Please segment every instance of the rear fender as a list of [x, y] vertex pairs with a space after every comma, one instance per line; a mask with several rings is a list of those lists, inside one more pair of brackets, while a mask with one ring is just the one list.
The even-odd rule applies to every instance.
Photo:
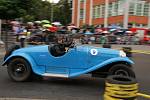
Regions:
[[125, 62], [131, 65], [132, 64], [133, 64], [135, 63], [128, 58], [126, 56], [125, 58], [121, 57], [116, 57], [118, 58], [113, 58], [105, 61], [94, 66], [89, 68], [89, 69], [86, 70], [81, 72], [75, 73], [69, 76], [72, 77], [77, 76], [83, 74], [91, 72], [97, 70], [97, 69], [105, 67], [107, 65], [114, 63], [121, 62]]
[[32, 59], [32, 57], [25, 53], [17, 53], [13, 54], [6, 58], [8, 59], [4, 60], [4, 62], [2, 64], [3, 67], [4, 65], [8, 64], [9, 61], [14, 58], [19, 58], [17, 57], [21, 58], [26, 59], [24, 60], [28, 61], [31, 66], [33, 72], [39, 75], [43, 74], [45, 71], [45, 66], [37, 66], [36, 62]]

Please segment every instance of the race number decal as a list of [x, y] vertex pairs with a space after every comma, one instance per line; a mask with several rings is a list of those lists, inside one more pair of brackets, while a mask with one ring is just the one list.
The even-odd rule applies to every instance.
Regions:
[[90, 51], [91, 55], [97, 55], [98, 53], [97, 49], [91, 49]]

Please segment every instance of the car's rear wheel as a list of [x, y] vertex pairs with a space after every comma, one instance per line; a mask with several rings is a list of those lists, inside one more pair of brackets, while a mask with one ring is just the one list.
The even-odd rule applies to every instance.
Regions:
[[15, 58], [11, 60], [8, 65], [7, 70], [9, 75], [12, 80], [19, 82], [28, 81], [32, 73], [31, 67], [29, 63], [25, 60], [21, 58]]
[[135, 74], [130, 66], [123, 64], [117, 64], [113, 66], [109, 69], [109, 75], [118, 75], [130, 77], [135, 78]]

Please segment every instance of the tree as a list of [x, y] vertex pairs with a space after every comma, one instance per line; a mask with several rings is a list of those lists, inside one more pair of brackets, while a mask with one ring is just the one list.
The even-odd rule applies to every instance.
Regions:
[[23, 10], [19, 8], [17, 4], [18, 4], [18, 0], [0, 0], [0, 18], [3, 19], [11, 19], [15, 18], [20, 17], [20, 14], [23, 13], [19, 11]]
[[0, 19], [9, 19], [22, 18], [25, 22], [28, 21], [41, 20], [45, 19], [50, 20], [51, 18], [51, 10], [53, 6], [54, 13], [53, 11], [54, 16], [53, 19], [54, 21], [58, 21], [65, 25], [71, 22], [71, 7], [67, 0], [59, 0], [61, 1], [57, 4], [52, 4], [46, 1], [43, 2], [42, 0], [0, 0]]
[[66, 25], [71, 22], [71, 6], [68, 2], [68, 0], [60, 0], [60, 2], [54, 7], [56, 7], [54, 13], [55, 11], [54, 16], [54, 17], [56, 21], [60, 21], [62, 24]]

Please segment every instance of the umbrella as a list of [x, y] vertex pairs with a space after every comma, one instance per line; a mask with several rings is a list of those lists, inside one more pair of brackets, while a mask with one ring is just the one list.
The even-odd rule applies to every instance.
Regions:
[[101, 33], [106, 33], [104, 34], [110, 33], [108, 31], [104, 31]]
[[71, 29], [74, 28], [78, 28], [76, 26], [72, 25], [67, 27]]
[[9, 23], [16, 25], [21, 24], [17, 21], [12, 21]]
[[62, 24], [59, 22], [53, 22], [52, 24], [57, 26], [61, 26]]
[[47, 20], [42, 20], [41, 23], [49, 24], [51, 22]]
[[43, 27], [48, 28], [53, 26], [49, 24], [44, 24]]
[[116, 25], [110, 25], [112, 26], [108, 26], [108, 28], [115, 29], [121, 29], [121, 27]]
[[130, 34], [134, 33], [131, 31], [126, 31], [126, 33]]
[[116, 29], [111, 29], [108, 31], [112, 32], [118, 30]]
[[35, 21], [35, 23], [40, 24], [42, 22], [40, 21]]
[[88, 35], [92, 35], [94, 33], [90, 32], [86, 32], [83, 34]]
[[32, 25], [33, 25], [33, 22], [27, 22], [27, 24]]

